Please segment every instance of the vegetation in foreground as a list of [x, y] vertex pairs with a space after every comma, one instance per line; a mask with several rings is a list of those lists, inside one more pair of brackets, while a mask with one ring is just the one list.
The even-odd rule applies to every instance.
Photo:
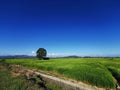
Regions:
[[43, 88], [39, 88], [39, 87], [34, 85], [32, 82], [28, 82], [24, 77], [13, 77], [9, 71], [5, 70], [0, 70], [0, 90], [45, 90]]
[[31, 80], [27, 80], [25, 77], [20, 75], [21, 76], [12, 75], [12, 73], [8, 70], [7, 65], [7, 64], [2, 61], [2, 63], [0, 60], [0, 90], [63, 90], [63, 89], [56, 86], [57, 85], [46, 84], [46, 87], [42, 87], [38, 84], [37, 83], [37, 79], [36, 82]]
[[6, 63], [9, 64], [19, 64], [24, 66], [36, 68], [49, 71], [56, 72], [69, 78], [76, 79], [76, 80], [84, 82], [90, 84], [95, 85], [99, 87], [103, 87], [107, 89], [112, 88], [116, 88], [116, 79], [118, 80], [120, 79], [119, 74], [120, 76], [120, 58], [113, 58], [115, 59], [107, 58], [60, 58], [56, 59], [47, 60], [28, 59], [12, 59], [6, 60]]

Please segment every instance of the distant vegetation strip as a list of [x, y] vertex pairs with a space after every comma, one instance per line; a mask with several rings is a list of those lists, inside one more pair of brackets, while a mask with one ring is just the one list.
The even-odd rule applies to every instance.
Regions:
[[[119, 77], [116, 78], [117, 74], [119, 76], [120, 74], [120, 58], [60, 58], [56, 59], [45, 60], [29, 59], [10, 59], [6, 60], [6, 63], [9, 64], [19, 64], [24, 66], [36, 68], [44, 70], [56, 72], [69, 78], [75, 79], [79, 81], [80, 81], [100, 87], [109, 88], [107, 89], [114, 88], [115, 90], [116, 86], [116, 82], [117, 83], [116, 79], [119, 78]], [[116, 75], [112, 75], [114, 74], [113, 71], [114, 71]]]

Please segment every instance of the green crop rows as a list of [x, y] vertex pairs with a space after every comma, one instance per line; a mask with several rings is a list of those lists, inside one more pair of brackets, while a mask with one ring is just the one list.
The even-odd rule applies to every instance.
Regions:
[[6, 60], [6, 63], [9, 64], [19, 64], [25, 66], [39, 69], [47, 71], [52, 71], [53, 73], [56, 72], [60, 74], [65, 76], [66, 77], [74, 79], [78, 81], [81, 81], [88, 84], [95, 85], [99, 87], [109, 88], [113, 88], [113, 90], [116, 86], [116, 78], [119, 82], [120, 76], [120, 58], [88, 58], [57, 58], [53, 59], [47, 60], [27, 59], [10, 59]]

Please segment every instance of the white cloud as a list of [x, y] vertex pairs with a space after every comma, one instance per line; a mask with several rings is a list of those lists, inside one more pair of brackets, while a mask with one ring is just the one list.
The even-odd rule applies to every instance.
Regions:
[[75, 54], [67, 53], [48, 53], [47, 56], [50, 57], [59, 57], [66, 56], [73, 55]]
[[32, 51], [32, 54], [35, 54], [35, 51]]

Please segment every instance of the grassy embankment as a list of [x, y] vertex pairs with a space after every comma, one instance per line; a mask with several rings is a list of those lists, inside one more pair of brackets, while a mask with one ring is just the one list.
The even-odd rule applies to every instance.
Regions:
[[5, 65], [4, 67], [0, 61], [0, 90], [45, 90], [41, 88], [40, 89], [37, 85], [36, 87], [35, 84], [29, 81], [28, 81], [22, 76], [17, 77], [12, 75], [12, 74], [6, 67]]
[[37, 82], [43, 82], [41, 81], [40, 80], [36, 78], [37, 79], [35, 83], [35, 81], [31, 80], [28, 80], [24, 77], [26, 76], [21, 75], [17, 76], [13, 74], [11, 74], [13, 73], [9, 71], [8, 66], [7, 64], [0, 60], [0, 90], [64, 90], [62, 89], [57, 87], [57, 86], [49, 84], [45, 84], [46, 87], [41, 87]]
[[95, 85], [99, 87], [110, 88], [115, 88], [116, 86], [116, 84], [115, 77], [118, 81], [120, 78], [120, 58], [116, 58], [112, 59], [108, 58], [60, 58], [62, 59], [58, 58], [60, 59], [52, 59], [44, 61], [35, 59], [13, 59], [6, 60], [6, 63], [11, 64], [19, 64], [24, 66], [31, 67], [35, 68], [49, 71], [56, 72], [60, 74], [69, 78], [70, 78], [87, 83], [93, 85]]

